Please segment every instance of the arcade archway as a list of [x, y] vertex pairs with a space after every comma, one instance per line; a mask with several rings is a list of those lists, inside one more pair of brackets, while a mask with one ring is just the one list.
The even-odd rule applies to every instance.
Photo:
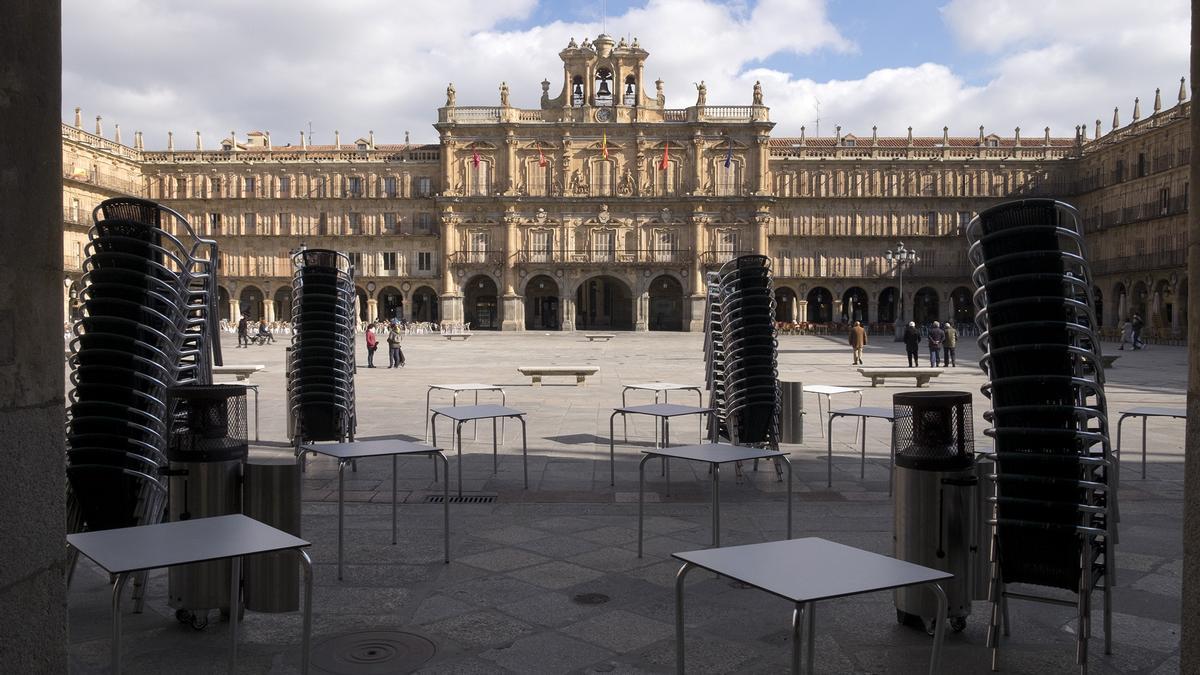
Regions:
[[934, 321], [940, 319], [939, 304], [939, 296], [936, 290], [930, 287], [923, 287], [914, 295], [913, 319], [919, 327], [930, 324]]
[[606, 329], [611, 330], [632, 330], [634, 321], [632, 295], [629, 287], [621, 281], [611, 276], [597, 276], [584, 281], [578, 288], [576, 294], [576, 327], [580, 330]]
[[827, 289], [823, 287], [816, 287], [809, 291], [807, 295], [807, 299], [808, 315], [807, 320], [809, 323], [824, 324], [832, 322], [833, 313], [832, 296], [831, 292]]
[[538, 275], [529, 280], [525, 287], [525, 324], [526, 330], [559, 330], [561, 326], [561, 314], [558, 284], [554, 279], [546, 275]]
[[411, 319], [416, 322], [429, 322], [434, 323], [438, 322], [439, 308], [437, 295], [434, 290], [426, 286], [422, 286], [414, 291], [412, 301]]
[[500, 322], [497, 285], [491, 277], [479, 275], [469, 280], [464, 289], [464, 322], [470, 324], [472, 329], [487, 330], [499, 330]]
[[842, 299], [841, 317], [843, 322], [850, 323], [856, 321], [862, 322], [864, 325], [868, 324], [869, 312], [869, 299], [865, 290], [859, 287], [851, 287], [844, 292]]
[[649, 288], [649, 310], [648, 325], [650, 331], [683, 331], [683, 288], [679, 281], [670, 275], [661, 275], [652, 281]]

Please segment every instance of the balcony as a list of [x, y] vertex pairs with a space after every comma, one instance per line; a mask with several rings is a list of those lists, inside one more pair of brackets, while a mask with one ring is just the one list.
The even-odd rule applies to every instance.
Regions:
[[690, 264], [694, 258], [693, 249], [681, 249], [614, 250], [608, 249], [590, 249], [571, 251], [532, 251], [528, 250], [518, 251], [515, 257], [516, 264], [574, 264], [579, 265], [600, 264]]
[[85, 227], [90, 227], [92, 225], [91, 212], [81, 207], [76, 209], [72, 208], [64, 208], [63, 213], [63, 223], [69, 225], [75, 225]]
[[1095, 276], [1166, 269], [1174, 267], [1187, 267], [1187, 254], [1186, 249], [1180, 249], [1159, 251], [1152, 254], [1145, 254], [1126, 256], [1092, 261], [1090, 267]]
[[488, 266], [498, 266], [503, 264], [504, 258], [503, 254], [499, 252], [489, 251], [459, 251], [449, 255], [447, 263], [453, 265], [479, 267]]
[[145, 196], [145, 192], [140, 179], [132, 179], [105, 172], [94, 170], [81, 170], [64, 165], [62, 173], [64, 179], [88, 184], [107, 189], [128, 196]]
[[718, 267], [726, 262], [740, 256], [756, 254], [754, 250], [738, 250], [734, 251], [708, 251], [702, 252], [699, 256], [702, 267]]
[[83, 255], [68, 254], [64, 254], [64, 262], [63, 269], [67, 272], [78, 272], [82, 271]]

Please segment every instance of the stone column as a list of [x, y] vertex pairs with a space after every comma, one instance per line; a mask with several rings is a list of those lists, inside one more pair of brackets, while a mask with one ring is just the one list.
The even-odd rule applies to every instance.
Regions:
[[707, 297], [707, 290], [702, 259], [702, 254], [707, 248], [707, 236], [705, 224], [702, 220], [693, 217], [692, 226], [693, 256], [691, 273], [689, 302], [690, 308], [690, 317], [687, 328], [690, 332], [704, 331], [707, 318], [703, 315]]
[[636, 331], [648, 331], [649, 305], [649, 291], [643, 291], [635, 300], [635, 325], [634, 327]]
[[575, 303], [575, 299], [573, 295], [565, 295], [560, 297], [560, 305], [562, 313], [562, 331], [567, 332], [571, 332], [575, 331], [575, 316], [576, 310]]
[[[0, 173], [0, 200], [7, 206], [0, 232], [0, 434], [0, 462], [11, 469], [0, 474], [0, 530], [9, 544], [0, 559], [0, 609], [9, 620], [0, 643], [0, 671], [11, 673], [67, 672], [67, 607], [65, 581], [64, 404], [63, 345], [58, 338], [65, 318], [52, 310], [63, 287], [62, 263], [63, 241], [60, 206], [62, 201], [60, 102], [61, 58], [61, 10], [59, 1], [16, 0], [5, 5], [6, 21], [0, 22], [0, 44], [4, 44], [0, 72], [5, 92], [0, 98], [0, 116], [5, 122], [0, 147], [4, 168]], [[20, 227], [17, 223], [35, 223], [38, 227]]]
[[511, 213], [504, 218], [505, 233], [504, 244], [502, 304], [503, 302], [501, 330], [506, 331], [523, 331], [525, 327], [523, 299], [515, 292], [516, 274], [516, 269], [513, 263], [516, 259], [518, 242], [517, 226], [518, 218]]
[[263, 317], [269, 324], [275, 320], [274, 302], [270, 287], [269, 286], [264, 290], [263, 303]]
[[236, 325], [241, 316], [241, 312], [240, 303], [237, 297], [235, 297], [234, 293], [231, 289], [230, 300], [229, 298], [231, 323]]
[[368, 321], [375, 321], [378, 317], [378, 300], [374, 297], [369, 297], [367, 301], [367, 307]]
[[[1188, 372], [1187, 415], [1185, 441], [1185, 459], [1184, 519], [1182, 537], [1184, 551], [1182, 593], [1181, 672], [1193, 672], [1200, 668], [1200, 338], [1200, 311], [1188, 310]], [[1200, 296], [1200, 193], [1191, 189], [1189, 196], [1188, 231], [1188, 304]], [[1191, 80], [1194, 95], [1196, 78], [1200, 76], [1200, 17], [1193, 11], [1191, 45]], [[1190, 182], [1200, 186], [1200, 157], [1193, 155], [1190, 168]], [[1200, 140], [1200, 116], [1193, 114], [1189, 120], [1191, 138]]]
[[442, 324], [462, 322], [463, 318], [462, 298], [455, 280], [450, 260], [456, 249], [458, 216], [443, 214], [441, 231], [442, 257], [442, 292], [440, 296], [440, 306], [439, 319]]

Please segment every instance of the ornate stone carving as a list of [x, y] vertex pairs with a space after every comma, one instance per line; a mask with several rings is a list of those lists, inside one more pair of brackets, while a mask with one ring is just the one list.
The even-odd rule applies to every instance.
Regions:
[[454, 107], [456, 104], [456, 91], [453, 84], [450, 82], [446, 90], [446, 107]]

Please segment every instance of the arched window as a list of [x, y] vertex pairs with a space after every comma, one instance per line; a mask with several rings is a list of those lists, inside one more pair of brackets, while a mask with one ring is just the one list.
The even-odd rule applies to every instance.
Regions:
[[527, 163], [527, 183], [526, 188], [527, 194], [534, 196], [542, 196], [549, 195], [551, 191], [552, 168], [548, 157], [544, 167], [539, 159], [530, 159]]
[[679, 174], [679, 166], [677, 161], [669, 160], [664, 169], [658, 159], [653, 159], [651, 163], [650, 171], [654, 177], [654, 192], [656, 196], [667, 196], [676, 194], [678, 190]]
[[591, 194], [594, 196], [611, 196], [613, 192], [615, 172], [615, 163], [610, 160], [599, 160], [594, 162], [592, 166], [591, 185]]
[[740, 161], [727, 161], [723, 158], [717, 162], [716, 172], [715, 193], [718, 196], [734, 196], [740, 194], [740, 176], [741, 172]]
[[472, 196], [487, 196], [490, 192], [490, 161], [480, 160], [477, 164], [473, 159], [468, 161], [468, 194]]

